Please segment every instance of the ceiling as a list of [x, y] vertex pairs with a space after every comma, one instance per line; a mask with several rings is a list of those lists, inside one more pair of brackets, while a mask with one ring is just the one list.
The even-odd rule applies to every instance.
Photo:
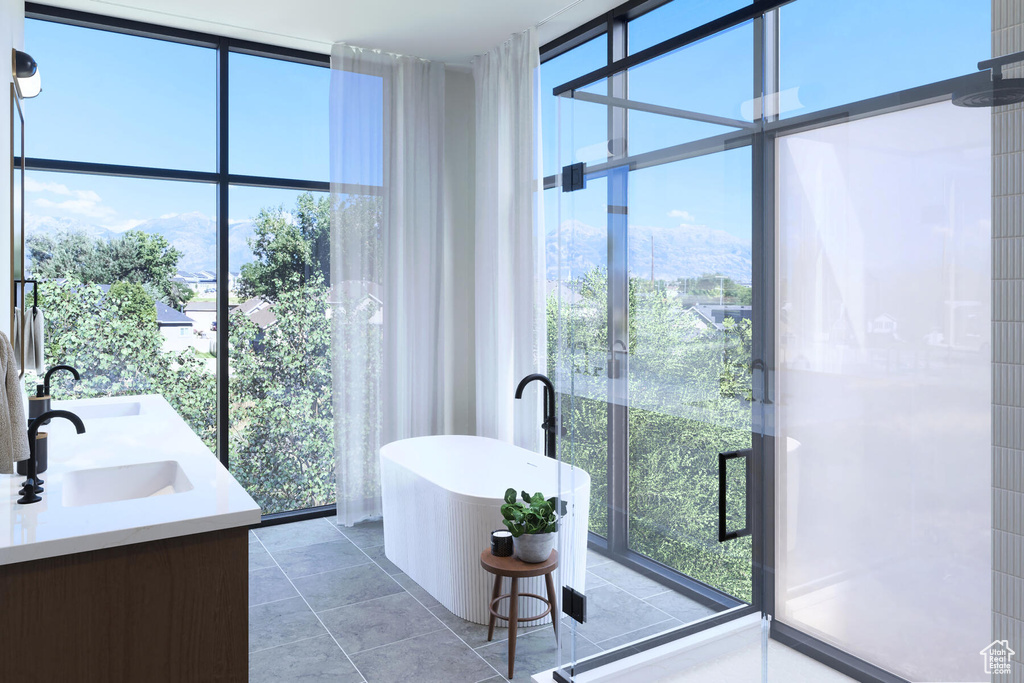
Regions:
[[332, 44], [338, 42], [468, 66], [472, 56], [484, 52], [506, 40], [511, 34], [539, 24], [538, 36], [542, 44], [620, 4], [621, 0], [396, 0], [94, 0], [48, 0], [47, 4], [67, 8], [324, 53], [328, 53]]

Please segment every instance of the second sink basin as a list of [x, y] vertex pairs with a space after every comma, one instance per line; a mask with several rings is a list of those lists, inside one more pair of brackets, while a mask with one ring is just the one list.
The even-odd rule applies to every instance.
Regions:
[[185, 492], [194, 488], [177, 461], [159, 461], [111, 467], [70, 471], [64, 478], [62, 501], [64, 506], [71, 507], [135, 499]]
[[[103, 403], [88, 405], [80, 405], [70, 409], [74, 413], [84, 420], [133, 416], [139, 415], [141, 411], [141, 404], [137, 401], [119, 401], [115, 402]], [[55, 404], [54, 409], [59, 408], [59, 404]]]

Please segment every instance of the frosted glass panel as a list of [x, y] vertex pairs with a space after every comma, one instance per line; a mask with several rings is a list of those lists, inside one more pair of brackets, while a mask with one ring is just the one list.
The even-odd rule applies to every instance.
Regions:
[[913, 681], [977, 680], [983, 677], [979, 652], [991, 640], [990, 239], [990, 112], [940, 103], [783, 137], [778, 140], [779, 280], [777, 310], [777, 619]]

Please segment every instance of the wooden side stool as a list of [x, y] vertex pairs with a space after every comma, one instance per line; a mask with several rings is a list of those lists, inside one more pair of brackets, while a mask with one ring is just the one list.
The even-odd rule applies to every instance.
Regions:
[[[534, 621], [551, 614], [557, 643], [558, 631], [558, 613], [557, 600], [552, 573], [558, 566], [558, 550], [553, 550], [547, 560], [541, 563], [526, 563], [516, 557], [497, 557], [492, 555], [489, 546], [481, 553], [480, 562], [484, 570], [495, 575], [495, 579], [489, 609], [490, 613], [488, 633], [488, 641], [492, 640], [496, 618], [509, 622], [508, 679], [513, 678], [518, 623]], [[547, 607], [543, 612], [537, 615], [525, 617], [518, 617], [518, 599], [520, 595], [541, 600]], [[531, 593], [519, 593], [519, 579], [541, 576], [545, 576], [547, 597]], [[509, 599], [509, 616], [505, 617], [497, 613], [497, 604], [504, 599]], [[510, 594], [500, 594], [502, 577], [509, 577], [511, 581]]]

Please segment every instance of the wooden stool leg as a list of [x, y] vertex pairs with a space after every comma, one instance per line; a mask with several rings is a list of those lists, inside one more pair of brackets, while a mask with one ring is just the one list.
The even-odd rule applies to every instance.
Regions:
[[509, 616], [509, 639], [508, 662], [508, 678], [511, 680], [514, 676], [514, 662], [516, 647], [516, 639], [518, 623], [518, 603], [519, 591], [518, 578], [512, 576], [511, 581]]
[[553, 573], [549, 573], [545, 575], [548, 600], [551, 608], [552, 623], [557, 643], [558, 637], [558, 623], [559, 619], [557, 598], [553, 578]]
[[[491, 604], [500, 595], [501, 581], [502, 577], [499, 575], [495, 575], [495, 577], [491, 597]], [[496, 617], [492, 611], [489, 620], [488, 636], [487, 640], [491, 642], [496, 620]]]

